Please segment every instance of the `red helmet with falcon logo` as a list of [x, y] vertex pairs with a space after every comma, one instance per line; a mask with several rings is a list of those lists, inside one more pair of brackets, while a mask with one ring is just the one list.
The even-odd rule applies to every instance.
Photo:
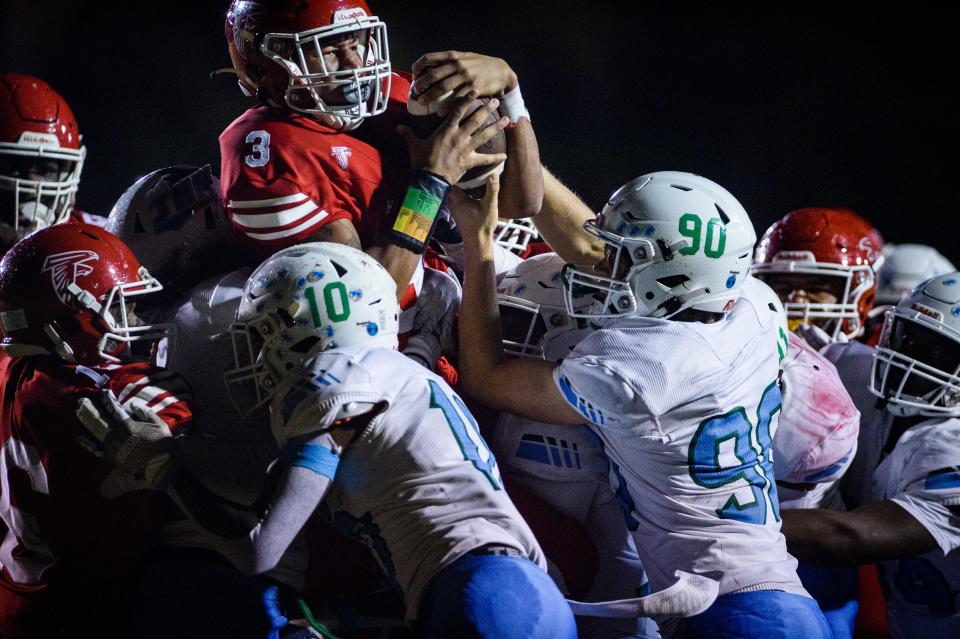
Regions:
[[31, 234], [13, 246], [0, 261], [0, 347], [13, 356], [55, 354], [69, 362], [90, 365], [116, 362], [132, 341], [157, 340], [171, 335], [167, 325], [137, 325], [129, 304], [138, 297], [159, 292], [163, 287], [140, 264], [132, 252], [121, 240], [99, 227], [78, 223], [51, 226]]

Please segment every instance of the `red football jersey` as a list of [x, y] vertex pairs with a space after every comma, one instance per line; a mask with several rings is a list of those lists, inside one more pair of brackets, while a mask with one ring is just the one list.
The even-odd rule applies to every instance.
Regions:
[[292, 111], [261, 106], [249, 109], [229, 126], [220, 137], [221, 157], [221, 188], [235, 229], [258, 246], [264, 255], [304, 241], [320, 227], [338, 219], [351, 219], [359, 234], [362, 246], [367, 247], [378, 242], [385, 220], [391, 220], [402, 202], [409, 177], [409, 156], [404, 142], [396, 132], [396, 125], [409, 121], [406, 105], [410, 84], [409, 77], [393, 73], [388, 111], [367, 119], [355, 131], [339, 132], [307, 116]]
[[90, 437], [75, 414], [79, 398], [96, 396], [101, 388], [111, 388], [125, 407], [139, 404], [151, 407], [163, 418], [174, 432], [186, 426], [192, 415], [184, 399], [186, 387], [181, 378], [140, 363], [97, 369], [67, 364], [51, 356], [11, 358], [0, 353], [0, 575], [0, 635], [12, 637], [52, 636], [54, 630], [70, 624], [84, 628], [84, 609], [93, 621], [101, 616], [96, 606], [85, 605], [99, 599], [107, 588], [121, 584], [142, 551], [149, 546], [161, 523], [164, 496], [160, 492], [137, 491], [109, 501], [98, 496], [101, 484], [112, 469], [77, 444], [78, 437]]

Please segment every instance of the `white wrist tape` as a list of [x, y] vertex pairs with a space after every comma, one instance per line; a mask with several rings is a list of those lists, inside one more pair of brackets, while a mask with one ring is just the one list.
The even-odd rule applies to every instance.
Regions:
[[510, 121], [511, 125], [515, 125], [521, 118], [525, 118], [529, 121], [531, 120], [529, 112], [526, 107], [518, 84], [515, 88], [505, 94], [500, 100], [500, 104], [498, 110], [501, 115], [507, 117]]

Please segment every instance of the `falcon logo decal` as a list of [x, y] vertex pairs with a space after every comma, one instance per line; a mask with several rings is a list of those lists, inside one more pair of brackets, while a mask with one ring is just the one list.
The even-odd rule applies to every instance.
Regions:
[[50, 272], [54, 290], [59, 300], [69, 306], [67, 297], [69, 284], [74, 284], [79, 277], [88, 276], [93, 270], [93, 266], [89, 263], [99, 260], [99, 255], [92, 251], [86, 250], [77, 250], [51, 255], [46, 258], [41, 272]]
[[336, 146], [331, 148], [330, 154], [337, 162], [341, 169], [347, 170], [348, 166], [348, 160], [352, 155], [352, 151], [349, 147], [343, 146]]

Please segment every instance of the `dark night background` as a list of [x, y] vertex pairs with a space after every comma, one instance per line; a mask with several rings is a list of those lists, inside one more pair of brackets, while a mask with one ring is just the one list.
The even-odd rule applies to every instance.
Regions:
[[[787, 210], [808, 205], [847, 205], [873, 220], [888, 240], [931, 243], [958, 264], [955, 156], [960, 104], [955, 94], [960, 47], [954, 17], [899, 5], [897, 12], [839, 13], [805, 4], [794, 13], [738, 8], [704, 10], [691, 4], [671, 7], [634, 3], [452, 3], [369, 1], [387, 23], [394, 67], [405, 70], [423, 52], [453, 48], [503, 56], [517, 72], [539, 137], [542, 159], [597, 210], [616, 186], [646, 171], [665, 169], [688, 170], [714, 179], [736, 195], [749, 212], [759, 232]], [[230, 75], [208, 80], [209, 71], [229, 64], [221, 28], [228, 0], [185, 2], [54, 2], [11, 0], [0, 16], [0, 69], [34, 74], [49, 81], [74, 108], [88, 151], [79, 198], [82, 209], [105, 214], [132, 180], [153, 169], [176, 163], [219, 163], [217, 136], [248, 104]]]

